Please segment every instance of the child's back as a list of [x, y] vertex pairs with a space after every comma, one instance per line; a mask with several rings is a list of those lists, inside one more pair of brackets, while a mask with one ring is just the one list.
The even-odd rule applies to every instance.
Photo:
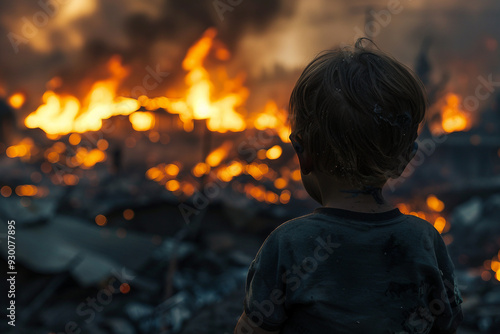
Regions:
[[443, 328], [456, 328], [461, 319], [460, 296], [457, 291], [451, 262], [441, 237], [431, 224], [416, 217], [403, 215], [397, 209], [381, 213], [364, 213], [324, 207], [318, 209], [312, 214], [292, 220], [279, 226], [266, 240], [250, 268], [247, 283], [246, 314], [264, 329], [271, 330], [281, 329], [281, 333], [428, 333], [433, 325]]
[[396, 60], [379, 51], [364, 48], [360, 39], [352, 49], [338, 49], [323, 53], [308, 65], [297, 82], [290, 100], [291, 141], [299, 160], [303, 185], [310, 196], [323, 206], [311, 214], [282, 224], [267, 238], [249, 269], [246, 289], [245, 310], [235, 330], [241, 333], [454, 333], [462, 319], [461, 300], [453, 272], [454, 268], [441, 237], [431, 224], [416, 217], [403, 215], [382, 197], [382, 188], [388, 179], [398, 177], [417, 151], [417, 131], [423, 119], [427, 105], [423, 86], [410, 70]]

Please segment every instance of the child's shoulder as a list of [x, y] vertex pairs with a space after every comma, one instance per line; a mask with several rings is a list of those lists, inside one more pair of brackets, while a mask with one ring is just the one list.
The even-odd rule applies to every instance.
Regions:
[[419, 230], [427, 233], [434, 236], [440, 236], [440, 234], [434, 225], [428, 221], [413, 215], [403, 215], [405, 216], [407, 225], [409, 229]]
[[336, 232], [343, 233], [345, 229], [350, 230], [355, 229], [350, 233], [358, 233], [354, 230], [363, 230], [375, 228], [381, 232], [381, 230], [402, 230], [414, 236], [419, 235], [425, 235], [435, 240], [441, 235], [433, 225], [428, 221], [412, 215], [398, 214], [400, 215], [383, 221], [364, 221], [344, 219], [323, 215], [315, 212], [291, 219], [283, 223], [273, 230], [269, 236], [270, 238], [283, 240], [284, 239], [295, 238], [317, 232], [321, 233], [326, 231], [331, 232]]
[[294, 231], [298, 229], [300, 230], [301, 229], [308, 228], [312, 225], [311, 224], [307, 224], [315, 220], [315, 215], [314, 213], [310, 213], [305, 215], [290, 219], [290, 220], [284, 222], [275, 229], [271, 234], [285, 234], [288, 232]]

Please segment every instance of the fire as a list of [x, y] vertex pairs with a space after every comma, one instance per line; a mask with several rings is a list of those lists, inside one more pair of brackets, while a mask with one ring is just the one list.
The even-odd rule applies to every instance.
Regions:
[[243, 86], [244, 74], [230, 78], [225, 68], [221, 66], [209, 70], [204, 66], [208, 57], [212, 56], [221, 61], [227, 61], [230, 57], [230, 52], [216, 39], [217, 31], [210, 27], [188, 51], [182, 63], [182, 67], [187, 73], [184, 80], [186, 88], [180, 99], [163, 96], [153, 98], [143, 95], [136, 99], [117, 96], [118, 87], [129, 74], [129, 69], [122, 66], [120, 56], [113, 56], [108, 63], [109, 79], [95, 82], [84, 98], [80, 99], [70, 94], [58, 94], [54, 90], [62, 85], [61, 79], [57, 76], [50, 81], [49, 89], [42, 97], [43, 104], [25, 118], [25, 125], [29, 128], [42, 128], [49, 139], [56, 139], [61, 135], [100, 130], [102, 121], [116, 115], [127, 115], [135, 131], [149, 131], [155, 126], [155, 116], [148, 112], [136, 112], [141, 106], [150, 111], [162, 108], [170, 113], [179, 115], [186, 131], [191, 131], [194, 126], [193, 120], [205, 120], [208, 130], [221, 133], [242, 131], [251, 126], [259, 130], [272, 129], [278, 134], [282, 142], [289, 142], [288, 138], [290, 131], [287, 121], [287, 112], [278, 107], [274, 101], [269, 101], [261, 111], [249, 117], [245, 116], [246, 112], [244, 105], [250, 92]]
[[444, 203], [437, 198], [437, 197], [433, 195], [429, 195], [427, 198], [426, 202], [428, 207], [432, 210], [438, 212], [440, 212], [444, 210]]
[[282, 142], [286, 143], [289, 142], [290, 129], [287, 123], [287, 113], [285, 110], [278, 108], [278, 107], [275, 101], [268, 101], [264, 109], [264, 111], [258, 114], [254, 121], [254, 125], [256, 129], [261, 130], [270, 129], [274, 129], [278, 134]]
[[29, 115], [25, 120], [25, 125], [29, 128], [34, 128], [38, 127], [45, 131], [47, 135], [64, 135], [72, 132], [81, 133], [89, 131], [96, 131], [100, 129], [102, 125], [102, 121], [116, 115], [128, 115], [139, 109], [139, 104], [135, 99], [120, 97], [116, 97], [116, 93], [121, 80], [128, 75], [128, 70], [121, 65], [121, 60], [119, 56], [114, 56], [108, 63], [108, 69], [112, 76], [110, 79], [99, 81], [94, 84], [85, 98], [81, 101], [75, 97], [70, 95], [59, 95], [52, 91], [47, 91], [43, 96], [43, 104], [34, 112]]
[[[208, 154], [205, 159], [183, 170], [180, 162], [164, 163], [147, 170], [146, 177], [160, 184], [167, 190], [179, 196], [191, 196], [202, 181], [189, 177], [183, 179], [188, 173], [195, 177], [218, 179], [223, 182], [234, 182], [235, 189], [256, 200], [276, 204], [287, 204], [300, 181], [300, 171], [283, 167], [278, 171], [271, 168], [268, 164], [282, 156], [283, 152], [282, 142], [289, 142], [290, 131], [287, 120], [287, 113], [272, 100], [267, 102], [265, 107], [248, 115], [244, 105], [250, 92], [244, 85], [244, 74], [231, 78], [220, 62], [230, 60], [231, 53], [216, 39], [217, 31], [211, 27], [188, 51], [181, 65], [186, 72], [184, 80], [185, 86], [177, 98], [162, 96], [153, 98], [143, 95], [136, 99], [117, 96], [120, 85], [129, 74], [129, 69], [122, 65], [120, 57], [113, 56], [107, 64], [109, 75], [108, 79], [95, 82], [82, 98], [67, 94], [60, 94], [55, 91], [63, 86], [62, 78], [56, 77], [49, 82], [48, 90], [43, 96], [43, 103], [24, 120], [28, 128], [40, 127], [50, 139], [57, 140], [62, 135], [69, 134], [66, 144], [59, 140], [44, 152], [44, 173], [50, 173], [50, 164], [61, 164], [71, 168], [89, 169], [107, 159], [106, 153], [109, 143], [102, 138], [94, 149], [80, 146], [84, 132], [101, 130], [103, 120], [119, 115], [127, 116], [135, 131], [148, 131], [158, 127], [147, 135], [153, 143], [159, 140], [159, 108], [178, 116], [186, 132], [194, 129], [194, 120], [204, 120], [208, 130], [221, 133], [242, 131], [248, 128], [259, 131], [272, 130], [281, 140], [280, 144], [273, 143], [266, 147], [256, 148], [258, 160], [250, 163], [238, 159], [230, 160], [235, 142], [227, 140]], [[63, 179], [52, 179], [55, 184], [77, 185], [81, 174], [64, 174]], [[267, 180], [268, 186], [242, 186], [236, 178], [240, 176], [248, 180], [247, 174], [255, 181]], [[22, 148], [10, 148], [13, 157], [25, 154]], [[126, 147], [135, 146], [135, 138], [130, 137], [125, 140]]]
[[[406, 203], [400, 203], [396, 205], [400, 211], [404, 214], [413, 215], [422, 219], [426, 220], [434, 226], [434, 227], [440, 234], [448, 232], [451, 226], [449, 222], [442, 216], [441, 216], [440, 212], [444, 210], [444, 203], [437, 198], [437, 197], [433, 195], [429, 195], [426, 200], [426, 208], [423, 208], [420, 206], [423, 210], [419, 210], [413, 205]], [[451, 243], [452, 239], [445, 239], [445, 243], [447, 240]]]
[[224, 159], [228, 156], [229, 152], [233, 145], [231, 141], [225, 141], [221, 146], [210, 153], [207, 157], [205, 161], [210, 167], [215, 167], [219, 165], [222, 161]]
[[209, 28], [203, 35], [188, 51], [182, 65], [184, 70], [188, 72], [185, 78], [185, 82], [188, 87], [184, 98], [178, 99], [171, 99], [164, 97], [153, 99], [143, 98], [142, 104], [148, 109], [148, 105], [152, 107], [159, 106], [174, 114], [178, 114], [186, 131], [191, 131], [193, 127], [193, 119], [206, 120], [207, 128], [211, 131], [215, 131], [223, 133], [230, 131], [236, 132], [243, 131], [246, 127], [245, 119], [236, 109], [242, 106], [248, 96], [248, 89], [242, 86], [243, 77], [239, 76], [233, 79], [229, 79], [224, 69], [219, 69], [218, 74], [224, 84], [221, 92], [215, 92], [215, 86], [211, 79], [209, 71], [204, 66], [204, 62], [211, 50], [215, 50], [216, 56], [220, 59], [225, 60], [229, 58], [229, 51], [213, 43], [217, 32], [214, 28]]
[[443, 217], [439, 217], [435, 219], [434, 224], [433, 224], [436, 229], [439, 233], [442, 233], [445, 227], [447, 222], [446, 221]]
[[15, 109], [19, 109], [20, 108], [24, 105], [25, 99], [25, 95], [22, 93], [15, 93], [9, 97], [8, 102], [11, 107]]
[[201, 177], [201, 176], [209, 173], [210, 171], [210, 167], [207, 163], [201, 162], [200, 162], [193, 167], [192, 171], [193, 175], [197, 177]]
[[3, 186], [0, 190], [0, 194], [4, 197], [10, 197], [12, 193], [12, 189], [8, 186]]
[[16, 187], [15, 191], [18, 196], [30, 196], [28, 197], [34, 196], [38, 193], [38, 189], [36, 186], [32, 185], [20, 185]]
[[460, 107], [461, 99], [458, 95], [449, 93], [445, 98], [446, 104], [442, 109], [442, 127], [445, 132], [449, 133], [451, 132], [468, 130], [470, 127], [470, 123], [468, 118], [464, 112]]
[[81, 141], [81, 136], [78, 134], [74, 133], [70, 135], [68, 139], [69, 143], [74, 146], [78, 145]]
[[149, 130], [153, 127], [155, 123], [155, 119], [154, 114], [153, 114], [149, 112], [136, 112], [129, 115], [129, 119], [131, 123], [134, 130], [137, 131], [145, 131]]
[[14, 158], [18, 157], [24, 159], [29, 159], [31, 156], [32, 152], [35, 148], [34, 146], [34, 142], [31, 138], [27, 137], [20, 141], [18, 144], [10, 146], [6, 149], [6, 155], [10, 158]]
[[273, 160], [277, 159], [281, 156], [282, 152], [282, 150], [281, 146], [277, 145], [276, 145], [267, 150], [266, 153], [266, 157], [271, 160]]
[[487, 281], [491, 279], [492, 275], [490, 272], [490, 270], [495, 274], [493, 275], [497, 281], [500, 281], [500, 252], [499, 250], [498, 254], [492, 257], [491, 260], [486, 260], [483, 262], [483, 266], [481, 276], [483, 280]]

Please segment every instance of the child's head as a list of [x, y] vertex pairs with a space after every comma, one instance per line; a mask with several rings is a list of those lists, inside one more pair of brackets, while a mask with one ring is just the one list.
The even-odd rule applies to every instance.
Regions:
[[292, 140], [299, 143], [312, 158], [314, 169], [334, 176], [356, 187], [382, 187], [389, 178], [398, 177], [415, 153], [414, 145], [419, 125], [423, 120], [427, 104], [424, 86], [410, 69], [390, 56], [377, 49], [365, 47], [361, 44], [367, 39], [359, 39], [354, 47], [337, 49], [321, 53], [306, 67], [296, 84], [290, 97], [290, 121], [292, 129]]

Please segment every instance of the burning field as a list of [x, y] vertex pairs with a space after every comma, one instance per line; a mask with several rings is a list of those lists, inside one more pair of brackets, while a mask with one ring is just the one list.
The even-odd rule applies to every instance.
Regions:
[[[16, 328], [28, 333], [66, 332], [99, 333], [230, 333], [241, 313], [245, 276], [250, 262], [267, 234], [284, 221], [311, 212], [317, 205], [303, 189], [298, 161], [290, 143], [287, 104], [292, 87], [305, 64], [321, 50], [352, 41], [361, 32], [414, 69], [423, 80], [429, 95], [429, 111], [420, 132], [418, 154], [400, 178], [389, 182], [383, 194], [403, 212], [428, 220], [442, 235], [455, 265], [464, 299], [464, 333], [497, 333], [500, 329], [500, 133], [499, 55], [500, 27], [496, 21], [500, 7], [494, 0], [472, 5], [467, 2], [402, 1], [394, 8], [381, 1], [365, 0], [356, 4], [316, 1], [80, 1], [51, 0], [34, 5], [26, 1], [0, 5], [0, 25], [4, 38], [0, 55], [0, 195], [2, 267], [8, 268], [8, 221], [16, 221], [15, 267], [8, 272], [16, 272]], [[19, 333], [2, 320], [2, 332]]]

